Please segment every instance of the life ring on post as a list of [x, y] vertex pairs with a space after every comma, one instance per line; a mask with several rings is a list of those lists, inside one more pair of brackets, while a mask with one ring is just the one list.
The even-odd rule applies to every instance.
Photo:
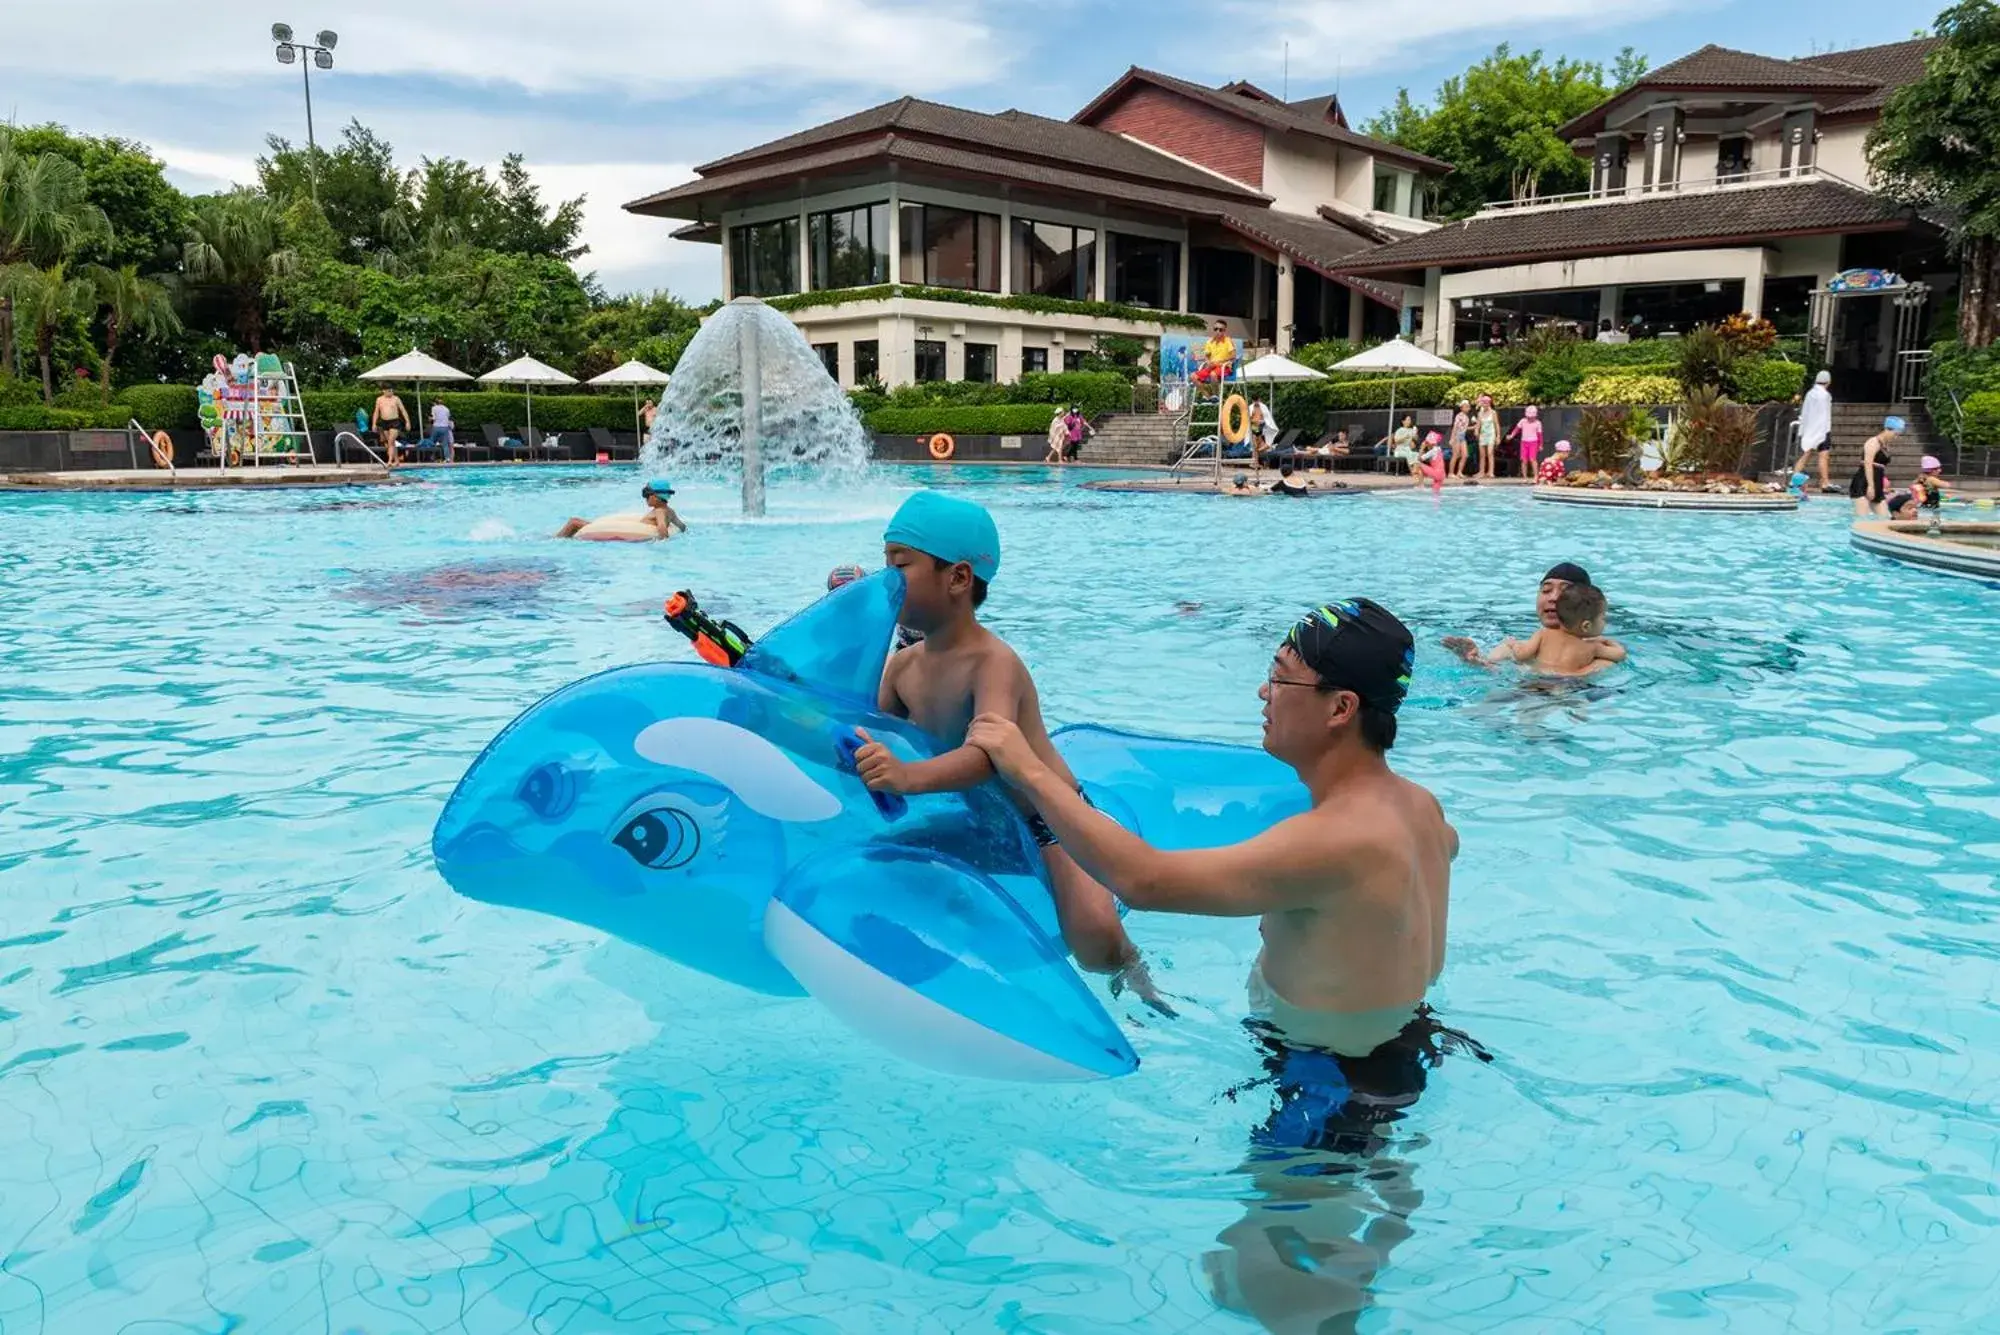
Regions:
[[1241, 443], [1249, 435], [1249, 419], [1248, 404], [1241, 394], [1232, 394], [1223, 401], [1220, 413], [1219, 430], [1224, 440], [1231, 444]]
[[934, 433], [929, 437], [928, 448], [931, 458], [942, 461], [951, 459], [955, 452], [955, 440], [949, 433]]
[[150, 451], [153, 462], [157, 468], [171, 470], [174, 465], [173, 444], [167, 433], [162, 430], [154, 433], [149, 440]]

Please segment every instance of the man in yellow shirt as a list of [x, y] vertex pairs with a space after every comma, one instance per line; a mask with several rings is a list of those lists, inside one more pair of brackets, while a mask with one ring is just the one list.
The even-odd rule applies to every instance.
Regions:
[[1237, 354], [1236, 344], [1229, 335], [1225, 322], [1219, 319], [1214, 323], [1212, 335], [1203, 345], [1204, 364], [1194, 371], [1192, 378], [1196, 383], [1220, 382], [1228, 377]]

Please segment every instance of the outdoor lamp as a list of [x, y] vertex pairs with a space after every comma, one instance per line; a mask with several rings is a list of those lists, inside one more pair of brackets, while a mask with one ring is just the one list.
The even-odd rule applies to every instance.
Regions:
[[338, 34], [330, 30], [323, 30], [316, 34], [315, 40], [317, 44], [324, 47], [330, 51], [337, 46]]
[[314, 52], [314, 66], [323, 70], [332, 68], [333, 61], [331, 52], [322, 48]]
[[276, 54], [279, 63], [288, 65], [295, 62], [297, 55], [297, 48], [288, 43], [277, 47]]
[[292, 42], [294, 36], [293, 31], [287, 23], [273, 23], [271, 30], [272, 41], [282, 44]]

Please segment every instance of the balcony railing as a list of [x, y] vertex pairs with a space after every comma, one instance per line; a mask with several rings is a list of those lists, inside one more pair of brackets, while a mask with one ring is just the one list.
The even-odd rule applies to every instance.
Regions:
[[1679, 195], [1703, 195], [1735, 190], [1771, 187], [1818, 179], [1829, 180], [1858, 189], [1862, 188], [1816, 166], [1808, 165], [1707, 177], [1645, 184], [1631, 183], [1619, 188], [1534, 197], [1520, 200], [1496, 201], [1484, 205], [1476, 216], [1510, 215], [1533, 211], [1610, 204]]

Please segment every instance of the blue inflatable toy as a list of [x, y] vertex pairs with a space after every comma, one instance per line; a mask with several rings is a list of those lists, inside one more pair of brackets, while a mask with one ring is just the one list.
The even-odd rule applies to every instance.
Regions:
[[[1010, 799], [993, 783], [968, 793], [897, 797], [869, 792], [852, 769], [859, 727], [910, 761], [934, 755], [934, 743], [906, 722], [878, 713], [875, 699], [904, 595], [902, 575], [891, 568], [836, 590], [749, 647], [737, 666], [665, 662], [614, 669], [556, 691], [509, 725], [473, 764], [446, 805], [433, 834], [433, 855], [452, 888], [475, 900], [542, 912], [600, 929], [716, 977], [771, 994], [811, 994], [854, 1028], [908, 1059], [947, 1072], [1013, 1080], [1077, 1080], [1124, 1075], [1138, 1066], [1133, 1049], [1067, 960], [1040, 856]], [[1233, 843], [1306, 806], [1305, 792], [1288, 768], [1252, 749], [1072, 727], [1055, 741], [1097, 805], [1163, 848]]]

